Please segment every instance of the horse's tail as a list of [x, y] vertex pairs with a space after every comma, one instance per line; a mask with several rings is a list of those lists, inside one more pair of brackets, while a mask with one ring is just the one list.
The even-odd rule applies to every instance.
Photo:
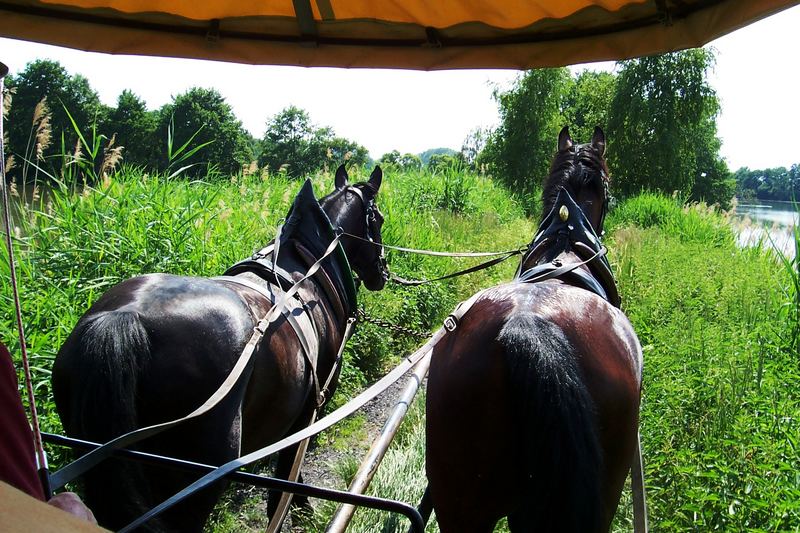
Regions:
[[509, 516], [509, 524], [518, 523], [524, 531], [527, 524], [535, 524], [543, 531], [562, 531], [575, 532], [594, 531], [602, 521], [601, 514], [599, 477], [601, 457], [592, 400], [581, 376], [575, 351], [561, 329], [554, 324], [532, 313], [516, 313], [506, 321], [497, 339], [504, 348], [510, 372], [511, 395], [524, 444], [526, 476], [524, 500], [519, 511]]
[[137, 428], [136, 392], [139, 376], [150, 359], [150, 344], [148, 335], [136, 312], [128, 311], [114, 311], [95, 315], [80, 324], [76, 334], [78, 352], [82, 354], [80, 365], [81, 387], [73, 392], [73, 412], [82, 414], [76, 422], [80, 434], [105, 441]]
[[[73, 436], [103, 443], [138, 427], [136, 396], [140, 374], [145, 371], [150, 359], [150, 339], [137, 313], [130, 311], [111, 311], [97, 314], [81, 321], [68, 342], [59, 357], [68, 356], [62, 366], [69, 365], [69, 369], [61, 372], [69, 375], [69, 416], [63, 422], [66, 430]], [[88, 472], [85, 478], [85, 496], [89, 507], [93, 510], [100, 524], [117, 530], [146, 511], [149, 505], [144, 494], [149, 494], [150, 489], [139, 465], [116, 459], [108, 459]]]

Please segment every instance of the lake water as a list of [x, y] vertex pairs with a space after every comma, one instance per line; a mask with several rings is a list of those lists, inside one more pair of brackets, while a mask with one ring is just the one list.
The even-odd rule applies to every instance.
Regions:
[[735, 222], [739, 236], [739, 243], [743, 246], [757, 245], [760, 241], [764, 246], [770, 246], [770, 239], [777, 248], [790, 256], [794, 256], [795, 250], [793, 230], [798, 224], [798, 213], [794, 206], [791, 202], [772, 201], [758, 201], [758, 203], [746, 203], [738, 204], [734, 212]]

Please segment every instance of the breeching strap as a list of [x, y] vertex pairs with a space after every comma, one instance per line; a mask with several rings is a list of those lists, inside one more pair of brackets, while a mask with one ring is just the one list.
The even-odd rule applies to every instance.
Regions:
[[[352, 317], [347, 322], [345, 331], [332, 367], [327, 379], [322, 387], [320, 397], [315, 399], [315, 406], [307, 425], [313, 424], [316, 420], [320, 410], [324, 404], [325, 396], [341, 361], [344, 349], [347, 342], [352, 335], [355, 321]], [[293, 495], [285, 491], [281, 496], [277, 507], [268, 525], [266, 533], [277, 533], [288, 513]], [[310, 441], [310, 436], [299, 443], [287, 480], [294, 482], [298, 481], [307, 448]]]
[[341, 235], [337, 235], [320, 258], [311, 266], [305, 275], [283, 294], [276, 304], [254, 328], [254, 332], [232, 370], [216, 391], [199, 407], [184, 417], [132, 431], [116, 438], [90, 452], [53, 474], [50, 479], [53, 487], [59, 488], [84, 473], [101, 461], [109, 457], [115, 450], [129, 446], [144, 439], [191, 419], [198, 417], [207, 412], [223, 399], [234, 387], [246, 368], [261, 338], [270, 326], [281, 314], [287, 301], [299, 290], [301, 283], [316, 273], [325, 258], [333, 252], [339, 244]]
[[5, 229], [5, 237], [9, 260], [10, 279], [15, 307], [16, 318], [26, 390], [29, 406], [37, 468], [46, 500], [52, 496], [51, 486], [49, 482], [47, 459], [43, 446], [33, 388], [22, 317], [11, 234], [10, 209], [8, 194], [8, 187], [5, 170], [4, 133], [4, 98], [5, 94], [4, 79], [8, 72], [8, 67], [0, 61], [0, 189], [2, 189], [3, 214]]
[[[152, 509], [122, 529], [120, 533], [130, 532], [194, 493], [217, 481], [229, 473], [249, 464], [256, 462], [312, 436], [328, 428], [349, 416], [388, 388], [424, 357], [429, 356], [435, 346], [451, 329], [441, 327], [425, 344], [382, 378], [346, 404], [309, 426], [275, 443], [229, 462], [219, 467]], [[448, 318], [456, 322], [484, 292], [480, 291], [458, 306]]]

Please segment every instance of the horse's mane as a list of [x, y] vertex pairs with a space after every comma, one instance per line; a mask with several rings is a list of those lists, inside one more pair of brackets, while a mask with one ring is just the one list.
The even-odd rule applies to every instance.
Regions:
[[589, 185], [597, 186], [597, 191], [602, 194], [603, 188], [608, 185], [609, 177], [608, 167], [601, 152], [590, 144], [581, 144], [558, 152], [553, 161], [549, 175], [544, 185], [542, 195], [543, 209], [541, 221], [549, 214], [555, 202], [560, 189], [565, 188], [573, 197], [577, 197], [577, 192]]

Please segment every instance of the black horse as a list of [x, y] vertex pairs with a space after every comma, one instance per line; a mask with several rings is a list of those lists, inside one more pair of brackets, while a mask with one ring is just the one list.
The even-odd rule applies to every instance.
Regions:
[[426, 461], [432, 501], [442, 533], [491, 532], [499, 518], [507, 516], [511, 531], [596, 533], [608, 531], [636, 450], [641, 377], [641, 348], [630, 323], [619, 308], [619, 297], [600, 241], [608, 196], [608, 173], [604, 159], [605, 136], [597, 127], [590, 144], [575, 145], [565, 127], [559, 136], [558, 150], [543, 192], [544, 213], [542, 223], [513, 281], [479, 293], [455, 314], [463, 314], [454, 329], [437, 344], [432, 355], [427, 396]]
[[[58, 353], [53, 369], [53, 389], [58, 412], [68, 435], [101, 443], [140, 427], [180, 418], [202, 404], [224, 381], [250, 339], [256, 325], [282, 296], [324, 253], [340, 231], [380, 244], [383, 218], [375, 203], [382, 178], [380, 167], [374, 170], [368, 182], [349, 185], [344, 165], [337, 170], [334, 191], [317, 202], [309, 181], [299, 191], [276, 242], [230, 269], [225, 276], [211, 279], [160, 274], [143, 275], [119, 283], [98, 299], [81, 319]], [[270, 444], [308, 425], [314, 412], [334, 393], [341, 367], [337, 358], [349, 322], [356, 314], [356, 288], [350, 265], [369, 290], [381, 290], [389, 276], [381, 247], [346, 236], [313, 277], [304, 282], [279, 319], [269, 326], [235, 388], [209, 412], [141, 443], [140, 450], [216, 465]], [[198, 476], [109, 460], [85, 475], [85, 499], [103, 526], [118, 529], [190, 483]], [[200, 531], [224, 487], [217, 485], [186, 500], [149, 525], [154, 529]], [[296, 446], [279, 454], [275, 475], [286, 478], [295, 457]], [[274, 511], [277, 500], [271, 492], [269, 513]]]

